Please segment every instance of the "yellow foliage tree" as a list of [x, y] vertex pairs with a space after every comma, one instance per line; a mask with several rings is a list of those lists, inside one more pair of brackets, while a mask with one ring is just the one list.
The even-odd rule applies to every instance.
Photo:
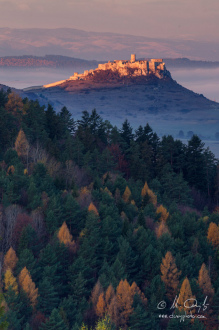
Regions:
[[168, 298], [171, 300], [175, 297], [179, 283], [179, 277], [181, 273], [182, 272], [179, 272], [175, 263], [175, 259], [170, 251], [168, 251], [163, 259], [160, 267], [161, 269], [161, 278], [165, 285], [167, 293]]
[[18, 259], [16, 255], [16, 253], [12, 247], [11, 246], [5, 255], [4, 259], [3, 268], [5, 270], [10, 269], [12, 272], [16, 266]]
[[7, 175], [12, 174], [14, 174], [15, 170], [14, 166], [12, 165], [10, 166], [9, 166], [7, 171]]
[[208, 233], [207, 237], [210, 242], [211, 242], [214, 247], [218, 247], [219, 245], [219, 225], [218, 227], [215, 223], [211, 222], [208, 229]]
[[37, 303], [38, 293], [38, 287], [37, 289], [34, 282], [33, 282], [29, 272], [25, 266], [20, 273], [19, 276], [19, 284], [23, 290], [27, 293], [27, 295], [30, 300], [32, 306], [35, 307]]
[[5, 290], [8, 290], [10, 286], [11, 286], [11, 287], [16, 294], [18, 294], [18, 285], [16, 281], [16, 279], [13, 275], [11, 270], [9, 269], [7, 269], [4, 275], [4, 284]]
[[166, 222], [166, 221], [169, 216], [169, 212], [167, 212], [166, 208], [162, 205], [161, 205], [157, 208], [156, 213], [159, 214], [160, 214], [160, 220]]
[[155, 207], [157, 204], [157, 198], [153, 191], [149, 188], [147, 182], [145, 182], [145, 184], [143, 188], [142, 187], [141, 195], [143, 200], [147, 195], [149, 199], [149, 202], [153, 204]]
[[126, 186], [126, 188], [122, 197], [125, 203], [128, 203], [130, 200], [131, 196], [131, 192], [128, 186]]
[[93, 203], [91, 202], [88, 208], [88, 211], [91, 212], [91, 211], [94, 212], [98, 217], [99, 215], [98, 210], [97, 209]]
[[190, 314], [190, 310], [193, 314], [195, 311], [195, 309], [191, 307], [194, 306], [194, 302], [195, 296], [192, 295], [191, 287], [189, 281], [187, 277], [186, 277], [183, 282], [180, 290], [179, 297], [179, 298], [177, 302], [177, 307], [180, 311], [184, 310], [187, 314]]
[[25, 134], [21, 128], [18, 134], [17, 138], [15, 142], [15, 150], [16, 150], [19, 157], [27, 157], [29, 152], [30, 147], [26, 137]]
[[214, 294], [214, 288], [212, 286], [210, 277], [208, 273], [208, 271], [206, 267], [205, 263], [203, 263], [199, 272], [198, 282], [200, 287], [202, 290], [204, 295], [209, 297], [212, 298]]

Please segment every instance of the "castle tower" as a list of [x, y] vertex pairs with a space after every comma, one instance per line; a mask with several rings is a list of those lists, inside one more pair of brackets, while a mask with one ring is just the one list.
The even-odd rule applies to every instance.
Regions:
[[131, 54], [131, 62], [135, 62], [136, 60], [136, 54]]

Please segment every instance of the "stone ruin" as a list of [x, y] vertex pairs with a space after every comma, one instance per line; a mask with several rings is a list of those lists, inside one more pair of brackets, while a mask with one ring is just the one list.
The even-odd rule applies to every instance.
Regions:
[[113, 62], [109, 61], [109, 63], [99, 64], [97, 69], [91, 70], [85, 70], [84, 73], [80, 74], [76, 71], [73, 76], [66, 80], [65, 80], [42, 86], [45, 87], [53, 87], [61, 84], [69, 80], [86, 80], [97, 72], [109, 70], [113, 72], [117, 72], [121, 77], [130, 76], [134, 77], [141, 76], [146, 76], [152, 74], [156, 76], [161, 79], [167, 75], [168, 75], [165, 64], [162, 59], [140, 60], [136, 60], [136, 55], [131, 53], [131, 57], [130, 61], [126, 60], [114, 60]]
[[130, 61], [120, 60], [114, 60], [113, 62], [109, 61], [108, 63], [100, 64], [99, 64], [97, 69], [93, 70], [85, 70], [84, 73], [80, 74], [76, 73], [78, 72], [73, 73], [75, 74], [68, 79], [73, 80], [77, 80], [86, 79], [86, 78], [89, 74], [93, 75], [94, 73], [102, 70], [103, 71], [109, 70], [113, 71], [117, 71], [121, 77], [130, 75], [130, 69], [132, 69], [132, 76], [146, 76], [150, 74], [153, 74], [159, 78], [163, 78], [165, 75], [167, 71], [163, 59], [152, 59], [148, 61], [146, 60], [142, 60], [138, 61], [136, 60], [136, 56], [135, 54], [131, 54], [131, 59]]

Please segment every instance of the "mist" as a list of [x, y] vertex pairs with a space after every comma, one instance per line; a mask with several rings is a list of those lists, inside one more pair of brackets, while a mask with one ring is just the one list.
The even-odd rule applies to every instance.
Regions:
[[185, 87], [197, 93], [202, 94], [207, 98], [213, 101], [219, 102], [219, 66], [218, 68], [210, 69], [170, 69], [172, 77], [175, 80], [180, 84]]

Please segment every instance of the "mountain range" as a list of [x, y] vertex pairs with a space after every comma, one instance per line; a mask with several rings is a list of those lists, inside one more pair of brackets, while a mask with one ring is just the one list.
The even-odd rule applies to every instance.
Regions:
[[154, 38], [122, 34], [90, 32], [71, 28], [45, 29], [22, 29], [0, 28], [0, 56], [19, 56], [33, 54], [36, 56], [44, 56], [48, 54], [61, 55], [65, 56], [78, 57], [89, 60], [97, 59], [98, 60], [113, 60], [117, 58], [129, 58], [130, 53], [136, 52], [138, 57], [159, 58], [166, 58], [187, 57], [200, 60], [218, 61], [219, 43], [182, 39], [172, 39]]

